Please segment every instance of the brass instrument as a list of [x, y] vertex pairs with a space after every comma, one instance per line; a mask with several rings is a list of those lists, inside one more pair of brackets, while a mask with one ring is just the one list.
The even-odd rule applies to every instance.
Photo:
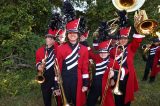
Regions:
[[67, 101], [64, 91], [63, 84], [62, 86], [63, 83], [60, 71], [57, 58], [55, 58], [54, 68], [55, 72], [55, 75], [57, 78], [58, 85], [61, 91], [61, 95], [63, 104], [63, 106], [70, 106]]
[[154, 33], [154, 32], [157, 28], [158, 26], [158, 22], [157, 21], [152, 19], [148, 19], [148, 17], [145, 10], [139, 10], [138, 12], [136, 11], [134, 16], [135, 24], [134, 25], [137, 32], [141, 34], [148, 35]]
[[[42, 63], [41, 64], [42, 68], [43, 69], [38, 71], [38, 75], [36, 76], [35, 80], [40, 84], [44, 83], [45, 79], [43, 75], [45, 67], [46, 62], [45, 62], [47, 58], [47, 50], [46, 50], [44, 59], [42, 59]], [[46, 47], [47, 49], [47, 46]]]
[[142, 51], [143, 49], [142, 57], [144, 61], [146, 61], [148, 57], [148, 51], [149, 51], [152, 44], [153, 43], [149, 44], [142, 45]]
[[[118, 24], [114, 24], [118, 21], [119, 21], [119, 17], [115, 17], [117, 18], [114, 18], [106, 22], [106, 26], [108, 23], [108, 29], [106, 29], [108, 33], [108, 35], [113, 36], [111, 35], [115, 35], [113, 34], [116, 33], [119, 29], [119, 25]], [[99, 26], [93, 34], [94, 37], [98, 37], [99, 35], [98, 31], [99, 33]]]
[[147, 44], [142, 46], [142, 49], [145, 54], [150, 48], [152, 44], [151, 42], [151, 44]]
[[[147, 15], [145, 11], [146, 10], [142, 10], [138, 11], [138, 12], [139, 13], [135, 12], [135, 18], [134, 16], [135, 20], [134, 18], [135, 22], [135, 25], [134, 25], [136, 29], [136, 30], [138, 33], [146, 35], [154, 33], [158, 25], [158, 22], [152, 19], [148, 19]], [[138, 10], [145, 2], [145, 0], [112, 0], [113, 5], [119, 10], [126, 10], [128, 12], [132, 12]]]
[[[119, 17], [112, 19], [108, 21], [108, 25], [109, 25], [108, 32], [109, 35], [114, 35], [114, 33], [116, 33], [119, 29], [119, 25], [118, 24], [114, 24], [118, 21], [119, 21]], [[113, 23], [109, 24], [111, 21]]]
[[118, 73], [117, 81], [115, 86], [113, 90], [113, 93], [117, 95], [122, 95], [122, 93], [119, 89], [119, 83], [121, 72], [122, 65], [123, 57], [124, 50], [124, 46], [120, 45], [118, 45], [116, 49], [119, 49], [117, 48], [122, 47], [122, 55], [121, 59], [120, 66]]
[[95, 68], [95, 64], [92, 59], [89, 59], [89, 66], [88, 70], [89, 68], [90, 81], [91, 82], [92, 82], [94, 74], [96, 69]]
[[157, 30], [151, 35], [154, 36], [156, 37], [156, 35], [159, 39], [160, 37], [160, 29]]
[[113, 5], [119, 10], [126, 10], [128, 12], [132, 12], [138, 10], [141, 6], [142, 8], [142, 6], [145, 2], [145, 0], [112, 0]]

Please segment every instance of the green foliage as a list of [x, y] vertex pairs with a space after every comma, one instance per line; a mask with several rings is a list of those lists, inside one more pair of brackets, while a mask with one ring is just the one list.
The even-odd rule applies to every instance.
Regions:
[[7, 96], [14, 96], [12, 97], [19, 95], [23, 95], [27, 93], [28, 92], [33, 91], [37, 89], [38, 89], [38, 85], [35, 81], [34, 79], [36, 74], [36, 71], [24, 70], [20, 70], [18, 71], [13, 72], [15, 73], [11, 72], [0, 72], [0, 79], [1, 77], [0, 86], [1, 86], [0, 89], [0, 98]]
[[51, 11], [50, 13], [51, 8], [51, 4], [48, 1], [44, 0], [33, 1], [33, 0], [27, 1], [21, 0], [18, 0], [14, 1], [2, 1], [2, 5], [3, 4], [0, 8], [1, 15], [0, 18], [1, 22], [0, 23], [0, 52], [1, 50], [0, 54], [0, 69], [6, 70], [7, 69], [15, 69], [23, 67], [33, 67], [34, 62], [35, 60], [35, 52], [38, 47], [44, 43], [44, 40], [39, 36], [37, 35], [44, 35], [47, 30], [47, 27], [48, 21], [50, 17]]

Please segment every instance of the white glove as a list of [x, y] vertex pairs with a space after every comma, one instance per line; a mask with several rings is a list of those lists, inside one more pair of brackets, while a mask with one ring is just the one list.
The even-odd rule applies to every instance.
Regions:
[[84, 86], [82, 88], [82, 92], [86, 92], [88, 89], [88, 87]]

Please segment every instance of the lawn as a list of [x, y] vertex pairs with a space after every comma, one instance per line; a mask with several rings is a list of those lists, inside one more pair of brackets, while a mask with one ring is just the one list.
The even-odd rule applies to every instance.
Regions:
[[[34, 70], [24, 70], [14, 71], [8, 70], [6, 71], [0, 71], [0, 106], [43, 106], [43, 102], [41, 94], [40, 86], [34, 80], [36, 73], [36, 71]], [[149, 84], [147, 80], [147, 82], [142, 82], [141, 80], [143, 75], [145, 64], [143, 60], [142, 62], [141, 56], [137, 54], [135, 58], [135, 66], [137, 71], [137, 75], [139, 83], [139, 91], [136, 93], [135, 100], [132, 104], [132, 106], [160, 106], [160, 77], [158, 76], [155, 83]]]

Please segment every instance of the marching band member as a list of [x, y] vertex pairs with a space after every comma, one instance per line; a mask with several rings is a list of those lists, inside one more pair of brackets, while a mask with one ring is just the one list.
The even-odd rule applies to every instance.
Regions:
[[134, 57], [136, 52], [142, 41], [142, 40], [145, 36], [138, 34], [134, 34], [133, 37], [132, 42], [128, 44], [128, 40], [129, 34], [131, 27], [125, 27], [120, 29], [120, 34], [119, 45], [121, 45], [125, 47], [124, 53], [122, 54], [120, 50], [117, 54], [116, 56], [115, 54], [116, 48], [112, 49], [110, 53], [118, 62], [120, 64], [122, 56], [123, 55], [124, 59], [123, 57], [122, 65], [125, 69], [124, 73], [124, 78], [122, 79], [120, 79], [120, 85], [119, 89], [122, 91], [123, 95], [115, 95], [115, 100], [116, 106], [130, 106], [132, 100], [133, 102], [134, 98], [134, 91], [135, 93], [138, 89], [138, 84], [135, 71], [134, 64]]
[[146, 47], [149, 49], [149, 55], [146, 62], [146, 65], [143, 77], [142, 81], [146, 81], [148, 78], [149, 73], [153, 67], [152, 67], [154, 63], [154, 59], [156, 51], [159, 46], [159, 39], [158, 38], [154, 38], [153, 40], [153, 44], [151, 45], [148, 46], [150, 47]]
[[150, 76], [150, 78], [149, 82], [154, 82], [155, 80], [156, 75], [157, 75], [160, 70], [160, 38], [157, 38], [158, 41], [159, 39], [159, 45], [157, 49], [156, 50], [156, 51], [153, 62], [152, 70]]
[[[40, 72], [43, 70], [42, 64], [45, 64], [45, 68], [44, 72], [42, 72], [45, 79], [45, 81], [41, 84], [41, 88], [43, 97], [44, 105], [47, 106], [51, 106], [52, 91], [52, 87], [55, 91], [55, 93], [57, 93], [58, 89], [57, 83], [55, 79], [54, 66], [54, 60], [55, 58], [57, 45], [55, 45], [55, 33], [52, 34], [54, 35], [50, 34], [46, 34], [45, 36], [45, 40], [46, 44], [39, 48], [36, 52], [36, 67], [39, 73]], [[58, 106], [60, 106], [59, 102], [57, 100]], [[46, 60], [44, 60], [45, 56], [47, 56]], [[57, 96], [58, 95], [60, 94], [57, 94]]]
[[68, 102], [73, 104], [75, 106], [82, 106], [84, 105], [86, 100], [85, 101], [86, 92], [88, 89], [89, 77], [88, 70], [88, 51], [86, 47], [82, 45], [78, 42], [79, 35], [78, 28], [80, 19], [75, 19], [67, 23], [66, 28], [67, 32], [67, 36], [68, 41], [62, 45], [58, 47], [57, 52], [57, 57], [61, 73], [63, 82], [64, 92], [66, 96]]
[[[95, 106], [99, 97], [102, 97], [102, 79], [105, 72], [108, 68], [109, 67], [110, 67], [113, 62], [114, 61], [110, 58], [109, 53], [109, 47], [111, 43], [111, 40], [107, 40], [109, 41], [105, 41], [99, 44], [99, 54], [94, 54], [91, 50], [89, 53], [89, 57], [92, 58], [96, 65], [96, 67], [95, 74], [94, 74], [92, 83], [90, 89], [88, 96], [87, 102], [87, 106]], [[113, 106], [110, 104], [114, 104], [114, 100], [111, 92], [109, 92], [106, 100], [110, 100], [109, 103], [104, 103], [107, 104], [109, 105], [107, 106]], [[118, 63], [116, 61], [114, 68], [118, 69], [119, 67]], [[103, 90], [104, 92], [104, 87], [106, 82], [104, 81], [106, 81], [104, 78], [103, 86]], [[104, 106], [106, 106], [105, 104]]]

